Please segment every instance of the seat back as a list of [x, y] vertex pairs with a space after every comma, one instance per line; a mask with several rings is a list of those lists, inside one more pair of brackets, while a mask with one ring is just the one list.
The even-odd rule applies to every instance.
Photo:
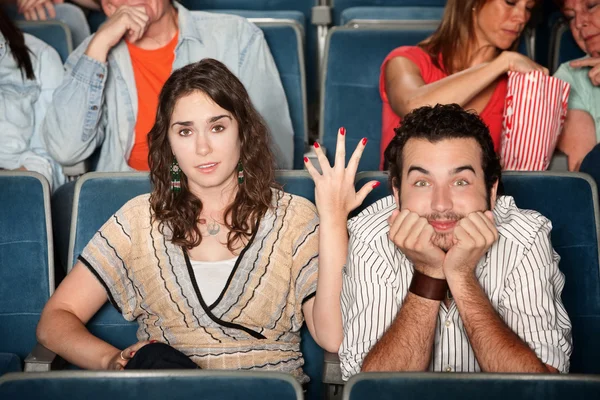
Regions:
[[[70, 242], [69, 257], [73, 264], [96, 232], [105, 222], [129, 200], [141, 194], [150, 192], [152, 188], [147, 174], [134, 172], [116, 173], [103, 173], [93, 172], [83, 176], [76, 182]], [[126, 321], [118, 311], [107, 302], [90, 321], [87, 326], [90, 332], [117, 347], [125, 348], [136, 341], [137, 323]], [[324, 353], [311, 336], [305, 325], [301, 333], [301, 350], [305, 359], [304, 371], [311, 379], [308, 389], [309, 398], [316, 399], [320, 397]], [[285, 191], [302, 196], [314, 203], [314, 184], [307, 171], [277, 171], [277, 181], [283, 185]]]
[[586, 55], [577, 44], [573, 37], [568, 24], [563, 18], [558, 18], [552, 29], [550, 41], [551, 47], [551, 61], [550, 70], [552, 73], [557, 70], [560, 65], [566, 62], [583, 57]]
[[344, 400], [366, 400], [375, 398], [385, 400], [390, 399], [417, 400], [437, 398], [449, 399], [484, 398], [491, 400], [527, 400], [531, 399], [560, 400], [568, 398], [577, 398], [581, 399], [594, 398], [600, 393], [600, 376], [579, 376], [539, 375], [489, 374], [482, 373], [476, 374], [457, 373], [453, 374], [435, 373], [413, 373], [409, 374], [379, 373], [357, 374], [349, 380], [344, 389]]
[[305, 150], [308, 143], [308, 135], [305, 61], [304, 59], [303, 28], [297, 20], [274, 20], [258, 19], [253, 21], [262, 29], [278, 70], [287, 99], [294, 132], [294, 146], [293, 169], [303, 169], [304, 165], [303, 159]]
[[[384, 6], [354, 7], [344, 9], [341, 13], [339, 25], [351, 26], [355, 28], [361, 27], [366, 28], [370, 27], [375, 28], [388, 25], [395, 26], [402, 24], [407, 21], [416, 21], [439, 22], [442, 18], [444, 11], [444, 4], [436, 6], [404, 6], [388, 7]], [[527, 28], [523, 32], [518, 44], [518, 51], [532, 59], [535, 59], [536, 37], [536, 31], [531, 28]]]
[[64, 64], [69, 55], [73, 50], [72, 34], [69, 28], [64, 22], [57, 20], [51, 20], [47, 21], [17, 21], [17, 26], [24, 32], [32, 35], [45, 42], [56, 50]]
[[[376, 28], [366, 28], [336, 27], [330, 30], [327, 38], [324, 63], [324, 72], [321, 89], [321, 116], [319, 134], [320, 142], [326, 149], [326, 154], [330, 161], [334, 159], [337, 130], [342, 126], [346, 128], [346, 141], [350, 150], [364, 137], [368, 138], [369, 142], [365, 150], [359, 167], [360, 171], [373, 171], [379, 169], [380, 159], [380, 148], [382, 129], [382, 102], [379, 92], [380, 67], [386, 56], [395, 48], [405, 45], [415, 45], [430, 35], [437, 26], [437, 22], [415, 21], [405, 21], [401, 26]], [[352, 156], [352, 150], [346, 153], [347, 160]]]
[[409, 20], [424, 20], [437, 21], [441, 20], [444, 10], [444, 6], [416, 6], [388, 7], [382, 6], [374, 7], [353, 7], [345, 9], [341, 12], [339, 26], [349, 25], [379, 21], [386, 21], [390, 20], [394, 21]]
[[[536, 172], [504, 172], [502, 179], [505, 193], [514, 197], [518, 208], [536, 210], [549, 219], [553, 226], [551, 238], [554, 249], [561, 257], [559, 265], [561, 271], [565, 274], [566, 282], [562, 295], [562, 300], [572, 322], [573, 350], [570, 369], [571, 373], [600, 373], [600, 366], [597, 361], [600, 357], [600, 344], [597, 339], [600, 335], [600, 261], [598, 241], [600, 224], [597, 187], [593, 179], [586, 174], [578, 173]], [[387, 175], [382, 172], [357, 174], [357, 188], [374, 178], [383, 184], [371, 192], [358, 212], [375, 201], [389, 194]]]
[[50, 209], [50, 191], [48, 182], [42, 175], [31, 172], [0, 171], [0, 294], [0, 352], [13, 353], [24, 359], [36, 344], [36, 327], [42, 310], [54, 289], [54, 264]]
[[343, 13], [350, 8], [367, 8], [371, 9], [382, 8], [402, 8], [411, 9], [414, 11], [419, 8], [431, 8], [435, 7], [444, 8], [447, 0], [330, 0], [332, 7], [332, 17], [334, 25], [343, 25]]
[[171, 370], [173, 371], [115, 371], [111, 372], [83, 371], [58, 371], [39, 373], [15, 373], [7, 374], [0, 378], [0, 399], [39, 399], [42, 392], [45, 400], [60, 400], [68, 398], [92, 400], [140, 400], [187, 400], [200, 397], [207, 400], [234, 399], [279, 399], [302, 400], [302, 388], [296, 380], [287, 374], [270, 372], [208, 371]]

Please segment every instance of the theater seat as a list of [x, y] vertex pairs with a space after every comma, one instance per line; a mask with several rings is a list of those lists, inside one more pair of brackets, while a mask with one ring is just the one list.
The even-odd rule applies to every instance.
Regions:
[[73, 43], [70, 28], [64, 23], [57, 20], [53, 20], [49, 21], [17, 21], [16, 24], [23, 32], [30, 34], [45, 42], [56, 50], [64, 64], [69, 55], [73, 50]]
[[22, 371], [22, 362], [20, 358], [16, 354], [12, 353], [0, 353], [0, 376], [6, 373], [13, 372], [18, 372]]
[[[346, 142], [349, 149], [353, 149], [364, 136], [369, 140], [359, 166], [359, 171], [376, 171], [380, 166], [380, 148], [382, 128], [382, 102], [379, 92], [380, 67], [386, 56], [395, 48], [406, 45], [415, 45], [430, 35], [437, 26], [437, 22], [425, 21], [411, 21], [395, 27], [369, 28], [334, 27], [328, 34], [323, 65], [325, 69], [321, 89], [321, 103], [319, 135], [320, 143], [325, 147], [327, 156], [330, 161], [334, 159], [337, 131], [342, 126], [346, 128]], [[353, 151], [346, 151], [346, 161], [351, 157]]]
[[[506, 194], [514, 197], [518, 207], [535, 210], [551, 220], [553, 226], [551, 238], [554, 249], [561, 257], [559, 268], [565, 274], [566, 282], [562, 295], [562, 300], [572, 322], [573, 350], [570, 369], [570, 373], [600, 373], [600, 341], [600, 270], [598, 232], [600, 226], [597, 187], [590, 175], [579, 173], [531, 172], [505, 172], [502, 179]], [[382, 172], [357, 174], [357, 188], [374, 178], [383, 184], [371, 192], [358, 212], [379, 199], [389, 194], [386, 174]]]
[[256, 400], [261, 399], [277, 399], [302, 400], [302, 389], [298, 382], [289, 375], [281, 373], [265, 372], [209, 371], [172, 371], [102, 371], [58, 371], [42, 373], [16, 373], [8, 374], [0, 378], [0, 398], [7, 399], [31, 400], [35, 399], [56, 400], [71, 399], [84, 400], [187, 400], [198, 398], [205, 400], [238, 399]]
[[550, 50], [551, 54], [550, 61], [550, 72], [554, 73], [558, 68], [563, 63], [583, 57], [586, 55], [579, 47], [572, 36], [568, 23], [562, 18], [558, 18], [552, 28], [550, 40]]
[[401, 6], [395, 7], [376, 6], [368, 7], [353, 7], [345, 9], [341, 12], [339, 25], [350, 25], [389, 20], [395, 21], [404, 20], [432, 20], [437, 21], [441, 20], [445, 6], [409, 6], [405, 7]]
[[[129, 200], [137, 196], [152, 191], [148, 174], [135, 172], [111, 173], [95, 173], [87, 173], [77, 181], [75, 189], [73, 221], [71, 231], [69, 249], [70, 270], [77, 260], [78, 256], [96, 232], [109, 218], [115, 212]], [[107, 302], [87, 325], [90, 332], [119, 348], [125, 348], [136, 341], [137, 322], [128, 322]], [[305, 357], [305, 372], [311, 379], [308, 389], [309, 398], [316, 399], [320, 398], [323, 357], [323, 350], [314, 342], [307, 328], [303, 326], [302, 333], [301, 349]], [[314, 184], [306, 171], [277, 171], [277, 180], [288, 192], [301, 195], [314, 202]]]
[[36, 342], [35, 330], [42, 310], [54, 289], [54, 272], [50, 212], [50, 189], [47, 181], [41, 174], [30, 172], [0, 171], [0, 352], [0, 374], [12, 370], [21, 370], [22, 366], [21, 362], [33, 348]]
[[344, 390], [344, 400], [396, 399], [409, 400], [440, 399], [449, 400], [485, 398], [487, 400], [525, 400], [536, 399], [553, 400], [576, 399], [589, 399], [596, 398], [600, 392], [600, 376], [569, 376], [530, 374], [526, 375], [497, 374], [437, 373], [369, 373], [356, 375], [349, 380]]

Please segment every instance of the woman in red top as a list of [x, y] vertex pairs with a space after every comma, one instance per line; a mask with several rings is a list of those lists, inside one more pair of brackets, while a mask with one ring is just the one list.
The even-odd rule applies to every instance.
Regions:
[[413, 47], [406, 46], [395, 49], [387, 56], [382, 65], [380, 79], [380, 92], [383, 102], [383, 127], [381, 147], [381, 156], [393, 137], [395, 128], [399, 125], [402, 116], [416, 108], [426, 105], [456, 103], [467, 109], [474, 109], [489, 127], [496, 152], [500, 150], [502, 119], [508, 71], [528, 72], [538, 70], [548, 74], [548, 70], [528, 58], [514, 51], [518, 43], [518, 39], [530, 18], [533, 7], [541, 0], [448, 0], [440, 26], [429, 38]]

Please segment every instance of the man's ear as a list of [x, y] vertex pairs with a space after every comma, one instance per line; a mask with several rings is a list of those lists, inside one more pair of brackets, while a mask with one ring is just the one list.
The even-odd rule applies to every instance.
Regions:
[[490, 191], [490, 210], [493, 210], [495, 206], [497, 198], [497, 191], [499, 183], [499, 178], [493, 185]]
[[400, 207], [399, 191], [397, 188], [395, 184], [396, 183], [392, 184], [392, 188], [394, 199], [399, 209]]
[[106, 16], [110, 18], [115, 12], [117, 9], [111, 0], [101, 0], [101, 6], [103, 11]]

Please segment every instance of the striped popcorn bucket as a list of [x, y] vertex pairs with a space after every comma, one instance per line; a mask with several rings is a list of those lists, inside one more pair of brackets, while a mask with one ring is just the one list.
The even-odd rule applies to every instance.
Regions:
[[560, 79], [545, 75], [537, 70], [526, 74], [515, 72], [509, 72], [507, 96], [505, 100], [503, 119], [502, 146], [501, 158], [503, 170], [535, 171], [546, 170], [549, 165], [560, 133], [566, 117], [570, 85]]

